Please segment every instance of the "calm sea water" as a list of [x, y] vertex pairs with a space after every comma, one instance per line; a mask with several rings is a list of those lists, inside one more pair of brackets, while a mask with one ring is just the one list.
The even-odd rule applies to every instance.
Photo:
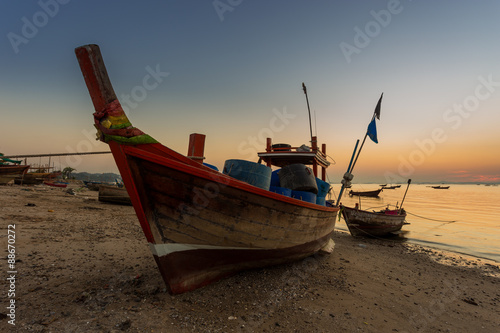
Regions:
[[[403, 233], [399, 236], [405, 238], [409, 242], [488, 259], [500, 262], [500, 186], [470, 185], [457, 185], [451, 184], [449, 189], [434, 189], [426, 185], [417, 185], [411, 184], [403, 205], [408, 214], [406, 221], [411, 224], [403, 226]], [[376, 210], [392, 205], [400, 204], [408, 184], [403, 184], [400, 188], [391, 190], [387, 189], [380, 193], [379, 198], [371, 198], [361, 197], [361, 208], [367, 210]], [[344, 195], [341, 202], [348, 206], [352, 206], [359, 201], [359, 197]], [[360, 185], [353, 185], [353, 190], [374, 190], [379, 188], [378, 184], [364, 184]], [[342, 218], [337, 224], [337, 229], [348, 230]], [[340, 188], [333, 185], [337, 195]]]

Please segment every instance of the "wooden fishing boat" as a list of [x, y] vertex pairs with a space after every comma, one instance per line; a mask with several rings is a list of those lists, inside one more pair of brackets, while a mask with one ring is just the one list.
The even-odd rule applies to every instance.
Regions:
[[451, 187], [449, 186], [430, 186], [434, 189], [448, 189]]
[[152, 253], [170, 293], [177, 294], [201, 287], [242, 270], [294, 261], [311, 255], [321, 250], [328, 252], [333, 250], [332, 238], [338, 208], [319, 205], [285, 196], [238, 180], [202, 164], [205, 135], [191, 134], [188, 156], [180, 154], [159, 143], [148, 135], [131, 125], [117, 99], [108, 77], [98, 45], [85, 45], [75, 50], [84, 77], [95, 108], [94, 118], [100, 139], [109, 145]]
[[0, 164], [0, 175], [12, 175], [19, 176], [25, 174], [30, 167], [30, 165], [24, 165], [4, 164]]
[[114, 186], [110, 185], [99, 185], [99, 189], [98, 200], [104, 202], [125, 205], [132, 205], [131, 201], [126, 189], [123, 187]]
[[378, 197], [382, 189], [377, 189], [379, 190], [363, 191], [355, 191], [353, 190], [349, 191], [349, 195], [351, 196], [355, 196], [374, 197]]
[[393, 210], [387, 209], [377, 212], [371, 212], [355, 208], [346, 207], [341, 205], [341, 213], [352, 236], [378, 236], [376, 237], [385, 236], [400, 231], [402, 227], [405, 223], [406, 213], [404, 209], [398, 210], [400, 209]]
[[[11, 182], [16, 178], [25, 175], [30, 166], [28, 165], [19, 165], [20, 161], [15, 161], [5, 158], [0, 158], [0, 185], [5, 185]], [[4, 156], [1, 153], [0, 156]]]
[[95, 191], [99, 191], [99, 187], [105, 184], [101, 181], [83, 181], [85, 186], [90, 190]]
[[400, 187], [400, 185], [393, 185], [389, 186], [382, 186], [381, 189], [395, 189]]

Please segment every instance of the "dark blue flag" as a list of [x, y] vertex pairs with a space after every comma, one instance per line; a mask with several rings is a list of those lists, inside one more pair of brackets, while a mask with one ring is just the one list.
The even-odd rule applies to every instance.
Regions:
[[375, 120], [375, 116], [370, 123], [367, 130], [367, 133], [370, 138], [373, 142], [378, 143], [376, 125]]

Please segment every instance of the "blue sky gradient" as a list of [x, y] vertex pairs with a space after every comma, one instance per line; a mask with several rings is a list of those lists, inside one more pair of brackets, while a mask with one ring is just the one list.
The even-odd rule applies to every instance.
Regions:
[[[356, 139], [362, 139], [380, 94], [384, 91], [381, 118], [377, 123], [379, 145], [367, 140], [355, 171], [355, 181], [396, 182], [412, 178], [418, 181], [500, 181], [500, 111], [500, 47], [498, 43], [500, 2], [496, 1], [271, 1], [226, 0], [214, 1], [94, 1], [43, 0], [18, 2], [1, 1], [0, 105], [2, 117], [0, 152], [11, 155], [24, 154], [107, 150], [106, 145], [89, 139], [93, 132], [92, 106], [73, 49], [89, 43], [100, 45], [112, 83], [133, 124], [175, 150], [185, 153], [189, 134], [195, 132], [207, 134], [205, 161], [221, 167], [227, 158], [257, 159], [254, 153], [265, 148], [265, 137], [272, 126], [273, 142], [286, 142], [298, 147], [309, 142], [308, 115], [301, 83], [306, 82], [318, 140], [327, 144], [328, 153], [337, 164], [327, 171], [331, 182], [338, 183], [347, 166]], [[79, 159], [55, 159], [54, 163], [75, 167], [77, 171], [104, 172], [117, 170], [111, 156], [90, 156]], [[144, 90], [143, 81], [152, 69], [163, 73], [154, 89]], [[125, 103], [127, 94], [133, 103]]]

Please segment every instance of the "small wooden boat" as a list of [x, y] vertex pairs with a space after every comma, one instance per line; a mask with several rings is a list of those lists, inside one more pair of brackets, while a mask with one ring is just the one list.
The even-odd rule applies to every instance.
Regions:
[[352, 191], [354, 190], [349, 191], [349, 195], [351, 196], [355, 196], [374, 197], [378, 197], [382, 189], [377, 189], [379, 190], [363, 191]]
[[404, 209], [398, 210], [400, 209], [393, 210], [387, 209], [377, 212], [372, 212], [366, 211], [356, 208], [352, 208], [341, 205], [341, 213], [352, 236], [385, 236], [399, 231], [405, 223], [406, 213]]
[[434, 189], [448, 189], [451, 187], [449, 186], [430, 186]]
[[131, 201], [126, 189], [122, 187], [107, 185], [99, 185], [99, 189], [98, 200], [104, 202], [125, 205], [132, 205]]
[[381, 189], [395, 189], [400, 187], [400, 185], [393, 185], [389, 186], [382, 186]]
[[[131, 125], [116, 97], [97, 45], [85, 45], [75, 50], [86, 83], [95, 108], [94, 119], [100, 139], [109, 145], [152, 253], [170, 293], [177, 294], [201, 287], [242, 270], [299, 260], [322, 250], [328, 252], [333, 250], [332, 238], [338, 208], [307, 202], [270, 191], [219, 172], [203, 164], [204, 135], [192, 133], [187, 156], [178, 153], [159, 143], [148, 135]], [[273, 156], [265, 156], [271, 163]], [[275, 159], [283, 162], [280, 155]]]
[[30, 167], [30, 165], [18, 165], [4, 164], [0, 164], [0, 175], [15, 175], [17, 176], [24, 175]]
[[44, 181], [43, 184], [54, 187], [65, 188], [67, 187], [68, 183], [62, 182], [56, 182]]

